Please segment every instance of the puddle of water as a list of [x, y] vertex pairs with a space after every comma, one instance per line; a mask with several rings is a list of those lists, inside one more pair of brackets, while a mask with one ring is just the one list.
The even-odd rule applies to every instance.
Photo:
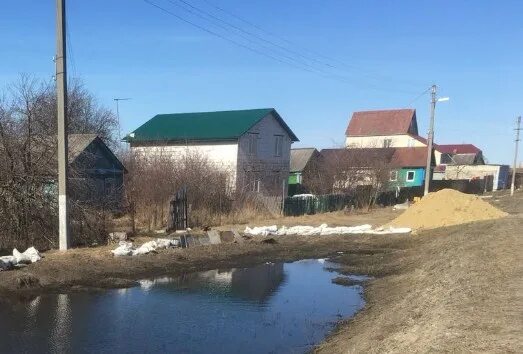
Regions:
[[336, 321], [353, 315], [364, 306], [360, 286], [346, 287], [332, 284], [333, 273], [325, 268], [334, 266], [327, 261], [307, 260], [291, 263], [269, 263], [249, 268], [206, 271], [173, 278], [166, 277], [140, 281], [140, 287], [92, 293], [79, 293], [39, 296], [30, 302], [10, 305], [0, 304], [0, 341], [2, 352], [48, 352], [81, 353], [85, 352], [112, 353], [116, 352], [141, 353], [307, 353], [314, 344], [318, 344], [334, 326]]

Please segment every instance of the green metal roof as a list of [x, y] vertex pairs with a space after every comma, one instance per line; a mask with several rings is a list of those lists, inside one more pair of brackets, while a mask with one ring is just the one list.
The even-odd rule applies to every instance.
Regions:
[[260, 109], [207, 112], [167, 114], [161, 114], [157, 115], [129, 134], [123, 139], [128, 142], [153, 141], [171, 140], [169, 141], [186, 140], [228, 140], [237, 139], [263, 118], [272, 113], [289, 135], [293, 141], [299, 141], [294, 134], [279, 115], [273, 108]]

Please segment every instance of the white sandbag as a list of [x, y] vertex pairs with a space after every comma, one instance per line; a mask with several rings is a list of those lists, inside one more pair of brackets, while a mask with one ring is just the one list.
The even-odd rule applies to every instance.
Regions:
[[323, 224], [317, 227], [300, 225], [289, 227], [283, 226], [279, 229], [275, 226], [266, 226], [250, 228], [246, 226], [245, 234], [252, 235], [260, 235], [264, 236], [273, 235], [281, 236], [288, 235], [316, 236], [319, 235], [323, 236], [330, 235], [366, 234], [387, 234], [410, 233], [412, 229], [408, 228], [398, 228], [390, 227], [373, 229], [371, 225], [367, 224], [355, 226], [346, 226], [330, 227], [326, 224]]
[[24, 251], [23, 254], [24, 255], [30, 259], [31, 263], [34, 263], [38, 261], [42, 258], [39, 252], [36, 248], [32, 247], [31, 247]]
[[161, 249], [166, 248], [175, 247], [179, 246], [179, 242], [178, 240], [170, 239], [162, 239], [158, 238], [156, 241], [157, 245], [157, 247]]
[[150, 241], [143, 244], [138, 248], [132, 251], [132, 256], [141, 255], [147, 254], [151, 252], [156, 250], [158, 247], [156, 241]]
[[411, 228], [401, 227], [400, 228], [391, 226], [386, 228], [382, 227], [376, 229], [371, 231], [374, 234], [381, 234], [379, 235], [386, 234], [401, 234], [413, 232]]
[[119, 246], [115, 249], [110, 252], [112, 252], [114, 256], [127, 256], [132, 255], [133, 251], [132, 242], [120, 241]]
[[0, 271], [4, 270], [8, 270], [13, 268], [16, 264], [17, 263], [15, 257], [13, 256], [4, 256], [0, 257]]
[[158, 249], [162, 249], [179, 246], [179, 241], [172, 239], [162, 239], [158, 238], [157, 240], [150, 241], [143, 244], [137, 248], [133, 248], [133, 244], [130, 242], [121, 241], [116, 249], [111, 251], [115, 256], [131, 256], [144, 255], [157, 250]]
[[251, 228], [247, 227], [246, 228], [244, 232], [247, 234], [255, 236], [259, 235], [260, 236], [265, 236], [274, 235], [278, 232], [278, 228], [275, 224], [271, 226], [255, 227]]
[[13, 250], [13, 257], [15, 258], [16, 262], [16, 264], [28, 264], [32, 263], [30, 257], [22, 253], [20, 253], [16, 248], [14, 249]]

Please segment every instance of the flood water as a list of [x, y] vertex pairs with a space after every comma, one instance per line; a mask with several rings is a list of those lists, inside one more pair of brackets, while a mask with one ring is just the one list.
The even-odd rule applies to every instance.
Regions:
[[265, 264], [250, 268], [241, 268], [222, 271], [217, 270], [189, 274], [179, 277], [144, 280], [135, 288], [104, 291], [40, 296], [27, 302], [0, 303], [0, 352], [49, 353], [243, 353], [304, 353], [323, 340], [338, 320], [350, 317], [364, 305], [361, 286], [346, 287], [330, 283], [338, 274], [324, 268], [333, 266], [322, 260], [305, 260], [291, 263]]

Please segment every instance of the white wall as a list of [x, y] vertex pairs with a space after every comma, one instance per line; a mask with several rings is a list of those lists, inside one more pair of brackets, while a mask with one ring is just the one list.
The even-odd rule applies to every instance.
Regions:
[[[231, 187], [234, 189], [240, 186], [251, 191], [256, 190], [255, 181], [260, 181], [260, 192], [274, 192], [280, 195], [283, 191], [285, 182], [285, 194], [287, 186], [289, 172], [291, 139], [287, 133], [271, 113], [252, 127], [236, 141], [222, 142], [190, 142], [186, 144], [167, 144], [160, 146], [139, 146], [135, 143], [130, 144], [132, 152], [146, 156], [168, 156], [174, 160], [183, 158], [188, 153], [197, 153], [205, 156], [219, 168], [231, 170]], [[249, 133], [257, 133], [257, 152], [254, 156], [249, 154]], [[275, 135], [283, 136], [281, 156], [275, 156]]]
[[388, 136], [368, 136], [356, 137], [352, 136], [346, 137], [345, 146], [355, 148], [382, 148], [384, 143], [384, 139], [391, 139], [392, 143], [390, 147], [423, 147], [427, 145], [425, 144], [416, 139], [415, 139], [408, 135], [390, 135]]
[[462, 179], [483, 178], [489, 175], [493, 175], [493, 189], [497, 191], [499, 182], [500, 172], [501, 165], [447, 165], [445, 172], [445, 179]]
[[435, 160], [436, 165], [440, 165], [441, 163], [441, 161], [442, 153], [437, 150], [434, 150]]
[[[247, 188], [254, 183], [254, 180], [261, 180], [262, 189], [270, 189], [278, 192], [283, 190], [283, 183], [288, 181], [290, 158], [291, 139], [287, 133], [274, 116], [271, 114], [261, 120], [239, 139], [238, 156], [238, 183]], [[249, 133], [257, 133], [257, 151], [256, 155], [249, 155]], [[283, 135], [282, 151], [281, 156], [275, 156], [275, 135]]]
[[200, 156], [206, 156], [216, 167], [230, 172], [230, 186], [235, 189], [236, 178], [238, 147], [237, 141], [230, 141], [228, 142], [190, 142], [187, 144], [168, 144], [160, 146], [135, 146], [131, 145], [131, 151], [146, 157], [158, 157], [165, 156], [173, 159], [173, 161], [184, 158], [188, 154], [197, 154]]

